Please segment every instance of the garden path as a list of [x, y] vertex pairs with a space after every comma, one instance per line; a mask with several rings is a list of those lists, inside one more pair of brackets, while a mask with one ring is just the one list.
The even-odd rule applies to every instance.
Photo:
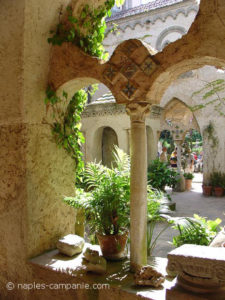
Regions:
[[[176, 210], [173, 216], [187, 216], [191, 217], [195, 214], [212, 219], [221, 218], [223, 227], [225, 224], [225, 196], [221, 197], [216, 197], [212, 196], [210, 197], [206, 197], [202, 195], [202, 173], [194, 173], [195, 177], [194, 177], [191, 191], [187, 192], [171, 192], [169, 189], [168, 191], [171, 195], [173, 201], [176, 202]], [[169, 244], [168, 241], [172, 242], [173, 235], [176, 235], [176, 231], [170, 228], [168, 228], [160, 237], [158, 241], [157, 245], [153, 252], [154, 256], [162, 257], [166, 257], [168, 252], [174, 248], [173, 245]], [[159, 230], [165, 226], [163, 223], [157, 225], [155, 233], [159, 232]]]

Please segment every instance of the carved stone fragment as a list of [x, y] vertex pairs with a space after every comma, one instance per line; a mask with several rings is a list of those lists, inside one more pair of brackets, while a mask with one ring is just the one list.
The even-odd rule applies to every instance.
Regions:
[[84, 255], [82, 263], [85, 268], [86, 271], [88, 272], [92, 272], [96, 273], [101, 274], [106, 272], [106, 267], [107, 263], [105, 259], [105, 258], [100, 255], [99, 256], [99, 252], [90, 248], [86, 248], [85, 252], [82, 254]]
[[168, 260], [167, 271], [169, 275], [178, 275], [178, 284], [188, 290], [201, 293], [212, 293], [219, 290], [225, 291], [225, 248], [215, 248], [206, 246], [192, 245], [186, 244], [172, 251], [168, 255]]
[[136, 272], [134, 276], [134, 280], [136, 285], [145, 286], [150, 286], [157, 287], [161, 286], [164, 281], [165, 281], [165, 277], [160, 273], [157, 271], [152, 267], [148, 265], [146, 266], [144, 266]]

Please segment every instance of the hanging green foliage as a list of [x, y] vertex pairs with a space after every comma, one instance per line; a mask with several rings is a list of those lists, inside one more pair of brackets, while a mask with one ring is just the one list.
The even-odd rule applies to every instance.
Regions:
[[55, 31], [51, 31], [52, 36], [47, 40], [54, 45], [60, 45], [64, 42], [70, 42], [81, 48], [85, 52], [90, 55], [105, 60], [107, 59], [108, 55], [103, 46], [102, 43], [105, 36], [106, 25], [105, 18], [111, 16], [111, 10], [114, 5], [121, 6], [125, 0], [107, 0], [104, 4], [95, 9], [87, 4], [82, 9], [79, 17], [74, 17], [72, 14], [72, 7], [70, 6], [67, 7], [67, 13], [66, 20], [59, 22]]
[[[104, 4], [95, 9], [86, 4], [82, 9], [79, 17], [74, 17], [72, 13], [72, 6], [67, 6], [67, 12], [66, 19], [62, 20], [60, 19], [55, 31], [50, 32], [52, 36], [48, 38], [48, 42], [54, 45], [61, 45], [65, 42], [69, 42], [79, 47], [88, 54], [102, 59], [106, 59], [108, 55], [105, 50], [102, 44], [105, 35], [106, 25], [105, 18], [111, 16], [111, 10], [114, 5], [121, 6], [124, 2], [124, 0], [107, 0]], [[68, 99], [68, 95], [64, 90], [61, 96], [56, 95], [56, 92], [49, 87], [47, 88], [45, 102], [48, 111], [51, 108], [53, 121], [52, 123], [48, 123], [51, 127], [54, 138], [58, 146], [64, 148], [71, 156], [75, 161], [77, 178], [83, 169], [83, 164], [81, 146], [84, 142], [84, 138], [80, 130], [81, 126], [81, 115], [87, 100], [87, 93], [93, 95], [97, 88], [94, 84], [91, 91], [80, 90], [73, 95], [71, 99]]]
[[203, 88], [197, 91], [192, 94], [192, 97], [196, 96], [200, 96], [201, 98], [201, 103], [197, 105], [190, 107], [190, 109], [194, 112], [200, 109], [202, 109], [208, 106], [209, 105], [213, 105], [215, 111], [220, 115], [224, 117], [225, 117], [225, 99], [224, 95], [225, 85], [225, 80], [223, 79], [218, 79], [211, 82], [207, 82]]
[[89, 93], [93, 94], [97, 90], [97, 85], [93, 85], [93, 88], [91, 92], [90, 91], [80, 90], [73, 95], [69, 100], [68, 95], [64, 90], [61, 96], [56, 95], [56, 92], [49, 87], [47, 88], [46, 93], [45, 104], [47, 105], [47, 109], [52, 111], [52, 117], [53, 121], [52, 123], [48, 123], [51, 127], [53, 136], [56, 142], [59, 147], [63, 147], [71, 156], [75, 161], [75, 166], [77, 175], [78, 177], [83, 168], [83, 164], [81, 147], [84, 142], [84, 136], [80, 130], [81, 126], [81, 115], [84, 109], [87, 99]]

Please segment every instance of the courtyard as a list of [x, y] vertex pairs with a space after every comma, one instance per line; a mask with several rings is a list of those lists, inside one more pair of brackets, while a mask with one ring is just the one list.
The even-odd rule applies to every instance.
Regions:
[[[0, 1], [0, 103], [0, 157], [1, 161], [0, 224], [0, 300], [88, 299], [135, 300], [225, 299], [225, 241], [219, 239], [217, 246], [211, 244], [214, 237], [218, 238], [224, 225], [225, 159], [225, 22], [225, 0], [72, 0], [17, 1]], [[158, 238], [155, 249], [151, 252], [151, 242], [166, 225], [161, 219], [161, 200], [177, 204], [174, 211], [163, 210], [164, 217], [172, 221], [196, 215], [217, 221], [207, 223], [205, 219], [188, 220], [195, 232], [175, 241], [175, 246], [171, 245], [175, 231], [169, 227]], [[108, 282], [107, 289], [93, 285]], [[195, 162], [199, 163], [198, 173], [194, 172]], [[92, 288], [84, 288], [85, 284], [90, 284]]]
[[[224, 205], [225, 197], [221, 197], [221, 198], [213, 196], [209, 197], [205, 197], [202, 193], [202, 173], [194, 173], [194, 177], [191, 191], [179, 192], [173, 192], [169, 190], [173, 200], [176, 204], [176, 211], [173, 212], [173, 216], [178, 217], [191, 217], [195, 214], [206, 217], [211, 220], [214, 220], [219, 217], [222, 221], [221, 226], [223, 227], [225, 225], [224, 221], [225, 207]], [[175, 231], [169, 227], [160, 237], [157, 244], [153, 254], [160, 257], [167, 257], [168, 252], [175, 248], [168, 242], [172, 243], [172, 239], [174, 235], [176, 235]], [[166, 224], [159, 224], [157, 232], [162, 228]]]

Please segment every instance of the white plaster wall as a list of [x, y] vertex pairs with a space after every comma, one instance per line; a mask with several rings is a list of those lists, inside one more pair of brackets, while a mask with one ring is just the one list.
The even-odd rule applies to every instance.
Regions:
[[[119, 29], [117, 33], [109, 33], [107, 34], [103, 44], [110, 55], [110, 57], [117, 45], [119, 45], [122, 41], [134, 38], [140, 39], [149, 44], [156, 49], [157, 40], [162, 32], [166, 29], [171, 28], [171, 32], [163, 39], [162, 44], [166, 40], [172, 42], [178, 39], [182, 36], [180, 32], [176, 30], [176, 27], [180, 27], [187, 32], [195, 18], [196, 14], [196, 10], [190, 10], [186, 15], [181, 12], [179, 14], [180, 5], [176, 5], [169, 8], [168, 7], [155, 10], [138, 16], [127, 17], [123, 19], [115, 20], [112, 22], [118, 24]], [[150, 20], [154, 18], [154, 22], [147, 23], [142, 21], [144, 19], [148, 20], [148, 16]], [[193, 0], [185, 4], [187, 8], [191, 4], [193, 4]], [[110, 26], [110, 22], [108, 25]]]
[[[101, 159], [101, 147], [102, 129], [105, 127], [110, 127], [116, 132], [118, 139], [118, 146], [126, 152], [130, 154], [129, 143], [130, 119], [128, 115], [124, 113], [120, 113], [122, 114], [96, 116], [94, 117], [86, 117], [82, 118], [82, 132], [84, 132], [86, 140], [84, 154], [85, 152], [85, 160], [86, 162], [95, 160], [100, 161]], [[157, 156], [157, 133], [160, 129], [160, 119], [150, 119], [149, 116], [146, 120], [146, 125], [152, 128], [153, 139], [151, 142], [151, 147], [152, 157]]]

